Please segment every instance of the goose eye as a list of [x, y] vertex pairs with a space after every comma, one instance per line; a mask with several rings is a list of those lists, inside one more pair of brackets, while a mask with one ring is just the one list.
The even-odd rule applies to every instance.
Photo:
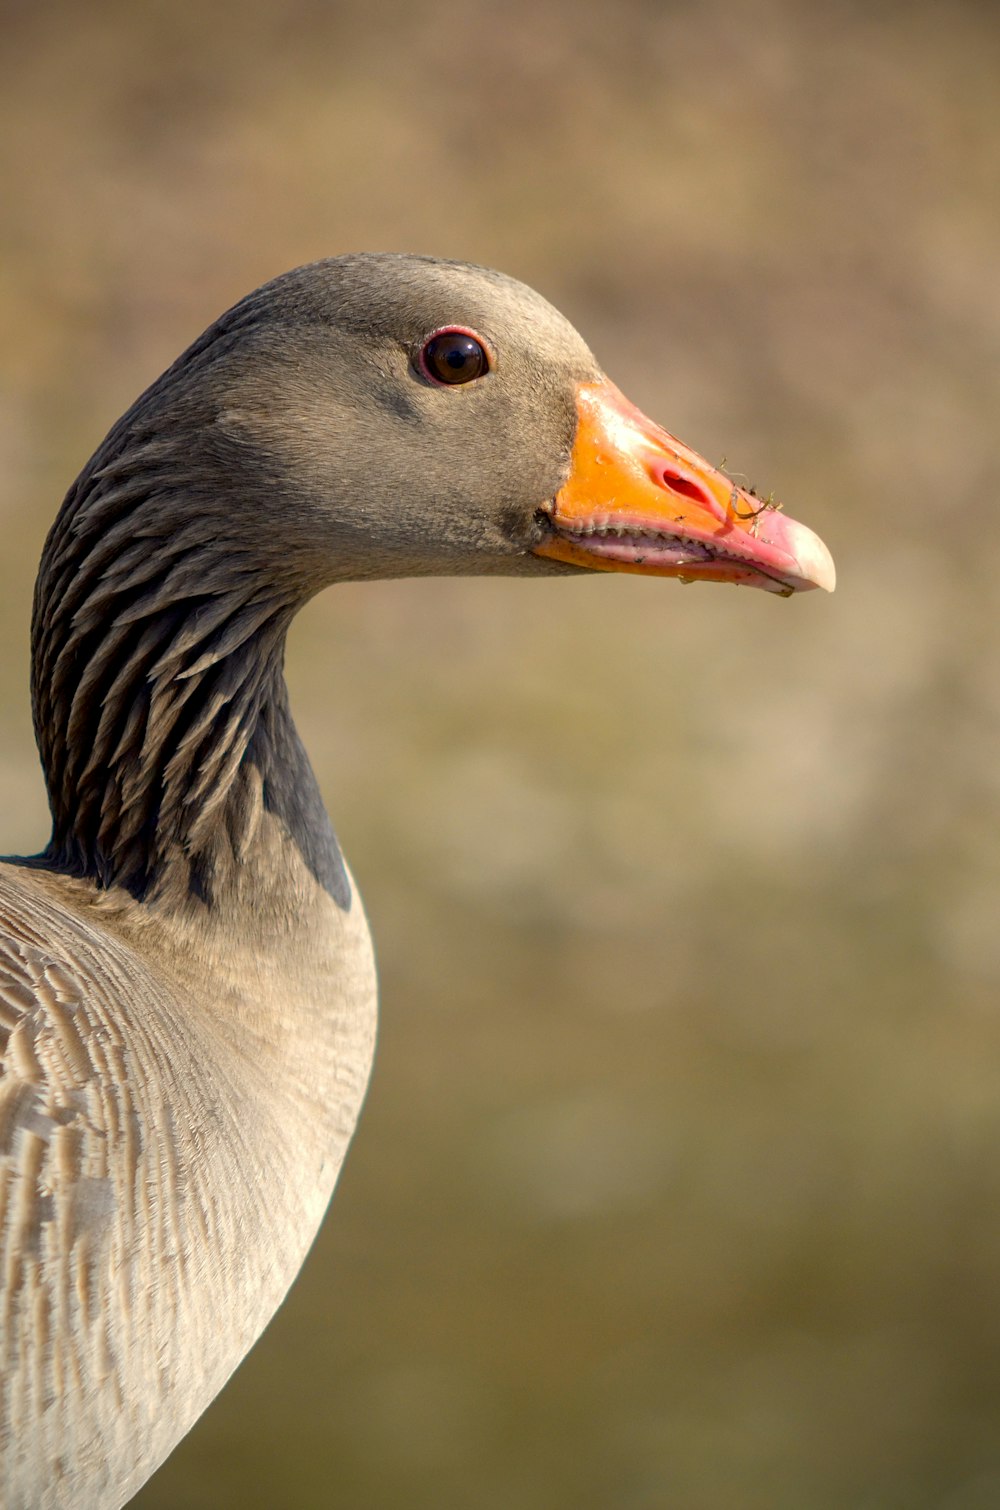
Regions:
[[490, 369], [490, 361], [484, 344], [473, 332], [456, 327], [439, 330], [423, 344], [420, 353], [420, 365], [426, 376], [436, 383], [451, 385], [468, 383], [485, 375]]

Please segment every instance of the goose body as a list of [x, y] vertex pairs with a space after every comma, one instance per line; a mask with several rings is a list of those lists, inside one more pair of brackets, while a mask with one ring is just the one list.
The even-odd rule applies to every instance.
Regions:
[[130, 1498], [217, 1392], [282, 1301], [325, 1210], [364, 1095], [374, 1045], [375, 993], [371, 949], [360, 907], [346, 913], [305, 885], [299, 923], [256, 942], [182, 926], [154, 939], [122, 909], [93, 902], [78, 882], [5, 867], [0, 872], [0, 1010], [9, 1033], [3, 1086], [5, 1338], [6, 1506], [107, 1506]]
[[278, 1307], [318, 1230], [360, 1111], [374, 1050], [377, 987], [364, 913], [290, 717], [281, 668], [285, 633], [297, 608], [323, 586], [348, 578], [476, 572], [540, 574], [619, 569], [747, 582], [782, 592], [833, 582], [828, 555], [810, 531], [758, 505], [635, 411], [609, 383], [576, 331], [536, 294], [494, 272], [429, 259], [382, 255], [329, 259], [266, 284], [215, 323], [119, 420], [70, 491], [43, 552], [33, 618], [33, 707], [53, 819], [52, 838], [42, 855], [0, 862], [0, 1497], [7, 1510], [108, 1510], [127, 1501], [205, 1409]]

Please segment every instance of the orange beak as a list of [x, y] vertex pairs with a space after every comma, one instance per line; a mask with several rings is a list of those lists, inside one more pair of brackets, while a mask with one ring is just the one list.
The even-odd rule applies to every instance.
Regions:
[[743, 584], [785, 595], [815, 587], [833, 591], [836, 572], [828, 549], [812, 531], [780, 512], [780, 506], [749, 493], [647, 418], [608, 380], [580, 385], [577, 396], [578, 424], [569, 477], [554, 499], [551, 517], [552, 531], [535, 553], [592, 570], [613, 570]]

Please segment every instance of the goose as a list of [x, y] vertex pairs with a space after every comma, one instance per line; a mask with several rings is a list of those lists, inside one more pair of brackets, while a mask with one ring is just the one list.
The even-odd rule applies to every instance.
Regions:
[[0, 1434], [0, 1502], [10, 1510], [107, 1510], [128, 1501], [206, 1409], [284, 1299], [325, 1213], [365, 1095], [376, 1037], [376, 979], [366, 917], [291, 717], [282, 670], [285, 635], [298, 608], [325, 586], [349, 579], [491, 573], [541, 576], [612, 570], [750, 585], [781, 595], [835, 585], [831, 556], [814, 533], [744, 490], [648, 419], [607, 379], [577, 331], [540, 295], [499, 272], [428, 257], [378, 253], [327, 258], [274, 279], [221, 315], [119, 419], [70, 489], [45, 544], [34, 597], [31, 670], [34, 724], [51, 808], [52, 836], [40, 855], [0, 861]]

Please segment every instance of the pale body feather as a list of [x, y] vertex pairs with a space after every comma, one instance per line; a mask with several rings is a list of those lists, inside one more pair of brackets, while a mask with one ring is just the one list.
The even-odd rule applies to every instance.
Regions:
[[277, 922], [252, 904], [253, 880], [222, 919], [206, 910], [137, 908], [126, 894], [96, 891], [88, 882], [0, 864], [0, 1210], [0, 1274], [7, 1361], [0, 1384], [0, 1418], [8, 1446], [0, 1468], [0, 1503], [8, 1510], [113, 1510], [132, 1495], [200, 1415], [259, 1334], [290, 1286], [323, 1217], [360, 1109], [375, 1047], [375, 977], [368, 931], [359, 901], [342, 911], [314, 881], [269, 818], [262, 819], [295, 895]]

